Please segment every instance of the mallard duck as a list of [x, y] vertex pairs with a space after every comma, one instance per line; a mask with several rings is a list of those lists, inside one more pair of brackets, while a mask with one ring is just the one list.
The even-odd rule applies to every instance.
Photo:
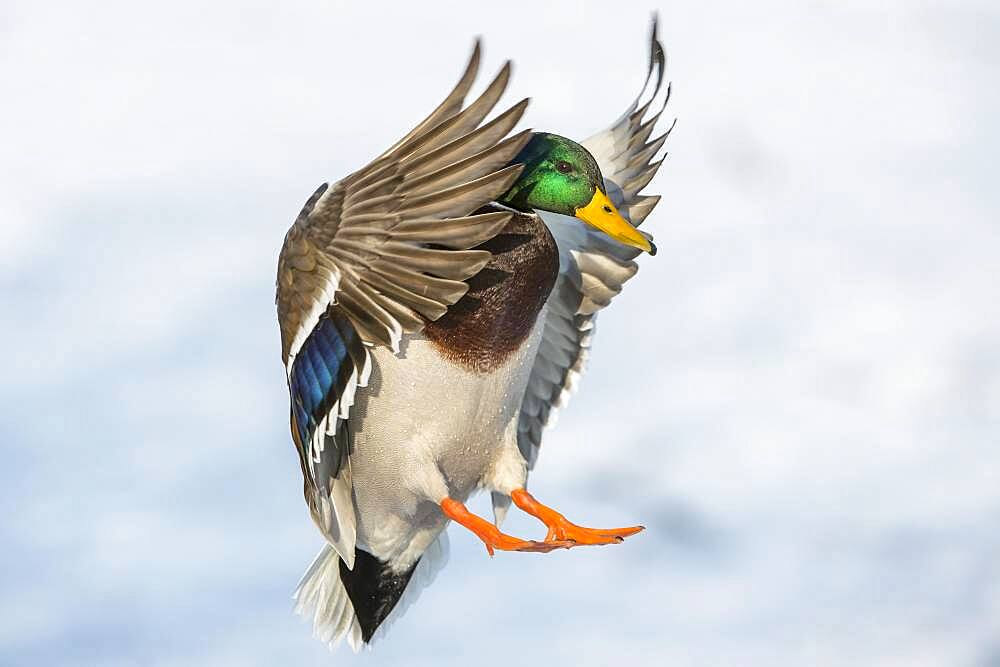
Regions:
[[[640, 526], [606, 529], [583, 528], [535, 498], [526, 488], [547, 424], [574, 385], [589, 351], [596, 315], [637, 271], [636, 255], [656, 252], [651, 236], [636, 229], [660, 198], [640, 195], [663, 161], [653, 161], [670, 132], [649, 140], [661, 111], [646, 118], [664, 78], [664, 54], [653, 24], [647, 80], [637, 98], [610, 128], [581, 143], [550, 133], [527, 130], [508, 136], [527, 108], [525, 99], [483, 124], [505, 89], [511, 72], [509, 61], [475, 101], [463, 106], [481, 61], [478, 41], [459, 83], [431, 114], [373, 162], [336, 183], [321, 185], [309, 198], [284, 239], [278, 263], [276, 298], [282, 354], [290, 397], [290, 428], [304, 480], [304, 493], [312, 518], [327, 541], [296, 589], [297, 611], [313, 619], [316, 636], [332, 645], [345, 637], [355, 650], [371, 641], [387, 617], [430, 581], [447, 556], [446, 527], [454, 521], [481, 538], [491, 557], [496, 550], [529, 552], [616, 543], [644, 529]], [[522, 539], [499, 530], [511, 503], [548, 527], [544, 540]], [[492, 492], [494, 522], [471, 513], [463, 502], [481, 488]], [[638, 106], [651, 81], [655, 81], [648, 103]]]

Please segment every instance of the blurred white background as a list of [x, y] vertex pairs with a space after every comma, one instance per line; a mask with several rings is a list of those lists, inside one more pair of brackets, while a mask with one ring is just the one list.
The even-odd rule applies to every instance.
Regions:
[[[669, 115], [679, 117], [667, 163], [648, 190], [665, 196], [646, 224], [661, 248], [601, 319], [593, 362], [576, 398], [547, 437], [531, 486], [538, 496], [591, 526], [643, 522], [649, 530], [620, 546], [489, 558], [474, 536], [453, 527], [451, 564], [371, 654], [329, 653], [290, 612], [290, 592], [321, 542], [308, 518], [287, 426], [287, 405], [273, 305], [274, 265], [283, 234], [314, 186], [364, 165], [429, 111], [457, 79], [476, 33], [484, 36], [486, 76], [509, 57], [517, 61], [509, 101], [532, 95], [525, 125], [582, 139], [616, 119], [643, 82], [650, 5], [613, 3], [410, 3], [255, 2], [53, 3], [6, 0], [0, 6], [0, 303], [3, 309], [0, 504], [0, 663], [7, 665], [504, 665], [537, 660], [589, 665], [995, 665], [1000, 664], [1000, 339], [998, 191], [1000, 12], [995, 2], [674, 2], [658, 6], [675, 91]], [[540, 525], [512, 513], [510, 532], [540, 536]]]

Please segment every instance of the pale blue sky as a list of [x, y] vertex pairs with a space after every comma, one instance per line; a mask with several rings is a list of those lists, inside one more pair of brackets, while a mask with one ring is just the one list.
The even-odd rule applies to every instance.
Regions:
[[[719, 2], [659, 6], [678, 119], [667, 164], [648, 189], [665, 197], [646, 225], [660, 249], [600, 321], [595, 353], [579, 394], [546, 439], [532, 485], [535, 493], [586, 524], [646, 524], [648, 531], [620, 546], [549, 554], [501, 554], [491, 561], [474, 537], [453, 527], [451, 564], [371, 654], [329, 653], [291, 613], [290, 592], [321, 543], [302, 501], [298, 465], [287, 433], [287, 403], [273, 311], [274, 263], [283, 233], [315, 186], [359, 167], [407, 130], [453, 85], [476, 33], [484, 36], [487, 74], [509, 56], [516, 64], [509, 100], [533, 96], [524, 125], [582, 138], [612, 121], [633, 96], [644, 75], [648, 5], [611, 10], [598, 3], [413, 4], [292, 2], [46, 3], [7, 1], [0, 8], [0, 343], [5, 351], [0, 432], [5, 464], [0, 475], [0, 663], [7, 665], [504, 665], [522, 659], [646, 665], [1000, 665], [1000, 239], [996, 177], [1000, 12], [992, 2]], [[512, 514], [510, 531], [534, 535], [537, 524]]]

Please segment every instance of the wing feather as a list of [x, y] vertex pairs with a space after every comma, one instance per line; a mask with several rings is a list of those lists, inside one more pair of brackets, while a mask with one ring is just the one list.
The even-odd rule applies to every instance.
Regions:
[[290, 424], [303, 472], [305, 496], [315, 522], [349, 567], [353, 567], [355, 527], [351, 497], [349, 413], [360, 388], [366, 385], [372, 369], [371, 347], [384, 346], [397, 351], [403, 334], [419, 331], [427, 322], [440, 318], [469, 289], [466, 282], [490, 260], [490, 252], [472, 249], [496, 235], [510, 219], [511, 213], [472, 214], [510, 187], [522, 167], [509, 164], [531, 136], [526, 132], [507, 137], [525, 111], [528, 100], [523, 100], [484, 124], [507, 87], [511, 70], [509, 61], [473, 102], [463, 106], [479, 68], [481, 50], [478, 41], [459, 83], [430, 115], [369, 165], [331, 185], [324, 184], [314, 192], [287, 233], [279, 258], [276, 303], [291, 404]]
[[[539, 212], [556, 240], [560, 255], [560, 273], [546, 306], [543, 332], [520, 411], [518, 423], [518, 442], [520, 450], [531, 468], [536, 463], [544, 427], [553, 423], [558, 409], [565, 404], [583, 370], [590, 351], [597, 312], [608, 305], [639, 268], [634, 260], [640, 251], [623, 245], [567, 216]], [[639, 94], [621, 117], [608, 128], [582, 143], [598, 161], [610, 197], [620, 211], [635, 225], [642, 223], [661, 199], [658, 195], [643, 196], [638, 193], [651, 182], [663, 160], [655, 160], [671, 130], [649, 141], [663, 108], [646, 118], [662, 87], [665, 71], [665, 55], [657, 35], [657, 26], [654, 19], [650, 40], [650, 52], [646, 79]], [[648, 100], [639, 105], [652, 80], [654, 86]], [[663, 107], [669, 99], [669, 84], [664, 96]]]

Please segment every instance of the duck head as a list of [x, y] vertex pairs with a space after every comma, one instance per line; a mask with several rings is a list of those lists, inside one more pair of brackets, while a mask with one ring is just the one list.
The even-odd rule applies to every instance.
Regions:
[[497, 199], [500, 203], [520, 211], [528, 212], [534, 210], [546, 211], [575, 217], [622, 243], [655, 255], [656, 247], [621, 215], [607, 195], [603, 177], [595, 159], [583, 146], [565, 137], [548, 133], [534, 133], [531, 139], [511, 162], [525, 165], [520, 177], [508, 191]]

